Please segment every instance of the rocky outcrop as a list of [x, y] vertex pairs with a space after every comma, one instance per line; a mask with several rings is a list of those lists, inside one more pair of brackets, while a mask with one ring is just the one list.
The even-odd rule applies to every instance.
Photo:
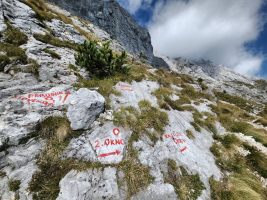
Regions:
[[71, 0], [67, 1], [63, 0], [48, 0], [65, 9], [74, 15], [87, 19], [96, 25], [103, 29], [110, 34], [112, 39], [118, 40], [125, 48], [127, 50], [131, 53], [139, 56], [141, 53], [145, 55], [150, 63], [152, 63], [154, 58], [153, 53], [153, 48], [151, 44], [151, 40], [150, 35], [147, 30], [138, 25], [129, 14], [126, 10], [121, 7], [115, 0], [106, 1], [102, 0], [94, 1], [96, 0]]
[[104, 97], [95, 91], [91, 91], [85, 88], [81, 88], [75, 93], [71, 96], [69, 100], [70, 104], [68, 108], [67, 115], [68, 118], [71, 123], [71, 128], [74, 130], [84, 129], [88, 129], [98, 115], [104, 111], [104, 104], [105, 100]]
[[98, 199], [111, 199], [118, 200], [122, 199], [119, 193], [119, 188], [117, 182], [117, 178], [116, 174], [118, 169], [109, 167], [104, 169], [105, 170], [99, 169], [88, 169], [90, 170], [80, 172], [72, 170], [60, 181], [60, 192], [57, 200], [77, 200]]

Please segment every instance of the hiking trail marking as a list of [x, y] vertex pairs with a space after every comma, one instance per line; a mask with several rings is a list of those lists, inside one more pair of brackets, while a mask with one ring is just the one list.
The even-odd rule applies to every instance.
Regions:
[[187, 140], [180, 138], [184, 136], [184, 134], [176, 132], [177, 133], [170, 133], [170, 134], [168, 133], [163, 135], [164, 138], [167, 139], [172, 139], [175, 144], [179, 145], [179, 150], [181, 154], [182, 153], [185, 152], [188, 148], [187, 146], [181, 147], [180, 146], [181, 145], [183, 144], [186, 145], [186, 141]]

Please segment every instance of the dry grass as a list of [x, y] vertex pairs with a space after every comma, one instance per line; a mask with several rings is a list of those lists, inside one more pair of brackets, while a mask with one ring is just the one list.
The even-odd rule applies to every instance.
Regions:
[[195, 137], [192, 131], [190, 130], [186, 130], [186, 134], [189, 139], [195, 139]]
[[153, 178], [150, 174], [149, 172], [149, 168], [144, 166], [137, 162], [129, 160], [126, 160], [119, 164], [118, 169], [122, 170], [123, 171], [125, 176], [124, 178], [127, 183], [127, 189], [128, 187], [127, 194], [128, 199], [130, 199], [130, 197], [141, 191], [141, 189], [145, 188], [150, 184], [152, 183], [154, 179]]
[[182, 167], [178, 167], [175, 162], [176, 161], [170, 160], [168, 160], [168, 170], [167, 174], [164, 175], [164, 179], [166, 183], [169, 183], [173, 185], [178, 196], [180, 200], [189, 200], [187, 199], [193, 200], [197, 199], [201, 194], [202, 190], [205, 189], [204, 185], [201, 181], [198, 174], [192, 175], [191, 175]]
[[[168, 115], [164, 112], [163, 112], [156, 108], [151, 106], [150, 102], [146, 101], [140, 101], [139, 104], [140, 111], [132, 107], [121, 108], [121, 110], [115, 113], [114, 116], [114, 123], [121, 126], [125, 127], [129, 127], [133, 132], [139, 135], [143, 134], [147, 134], [153, 142], [155, 142], [160, 138], [164, 131], [165, 126], [168, 124]], [[151, 129], [155, 131], [151, 132]]]
[[267, 192], [266, 188], [263, 188], [261, 181], [257, 178], [250, 172], [249, 171], [245, 171], [240, 174], [235, 174], [229, 178], [225, 178], [220, 182], [218, 182], [210, 178], [211, 194], [212, 199], [217, 200], [245, 200], [243, 199], [250, 200], [265, 200], [267, 197]]
[[27, 57], [24, 50], [19, 47], [16, 46], [11, 44], [5, 43], [0, 43], [0, 51], [5, 52], [7, 57], [8, 57], [10, 62], [19, 62], [23, 64], [27, 64]]
[[8, 186], [10, 191], [17, 192], [15, 191], [19, 190], [21, 182], [20, 180], [13, 180], [13, 179], [9, 181]]
[[4, 35], [5, 37], [4, 42], [11, 44], [15, 46], [19, 46], [24, 44], [27, 43], [28, 39], [27, 35], [22, 32], [18, 29], [14, 27], [8, 22], [6, 22], [7, 28], [5, 32], [4, 31]]
[[51, 44], [51, 45], [59, 47], [63, 47], [75, 50], [77, 50], [79, 45], [75, 43], [69, 41], [61, 40], [55, 37], [50, 34], [43, 35], [41, 34], [35, 34], [33, 35], [35, 39], [47, 44]]
[[42, 21], [51, 21], [51, 20], [56, 18], [57, 16], [52, 12], [48, 9], [43, 0], [37, 0], [39, 1], [33, 0], [25, 0], [24, 3], [31, 7], [34, 12], [35, 12], [36, 18]]
[[217, 92], [215, 91], [214, 93], [218, 100], [226, 101], [227, 102], [235, 105], [241, 109], [246, 110], [244, 111], [252, 112], [255, 105], [256, 106], [258, 105], [255, 102], [251, 101], [249, 101], [243, 98], [238, 96], [234, 96], [223, 92]]
[[44, 48], [44, 52], [48, 54], [53, 58], [57, 59], [61, 59], [61, 56], [54, 51], [50, 49], [46, 48], [45, 50]]

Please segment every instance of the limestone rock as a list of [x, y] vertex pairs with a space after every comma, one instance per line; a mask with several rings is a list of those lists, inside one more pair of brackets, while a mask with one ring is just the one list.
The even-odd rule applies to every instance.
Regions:
[[88, 129], [93, 122], [96, 118], [98, 116], [104, 111], [104, 104], [105, 100], [104, 97], [95, 91], [91, 91], [87, 89], [83, 88], [81, 88], [75, 93], [71, 96], [69, 102], [70, 104], [68, 108], [67, 115], [68, 118], [71, 123], [71, 128], [74, 130], [84, 129]]
[[25, 32], [29, 34], [38, 33], [44, 33], [44, 29], [39, 25], [41, 24], [35, 17], [35, 13], [30, 7], [23, 3], [17, 0], [2, 0], [2, 8], [4, 11], [4, 17], [5, 17], [14, 25], [18, 28], [22, 29]]
[[53, 32], [55, 36], [61, 38], [62, 40], [71, 41], [77, 43], [83, 43], [83, 42], [85, 39], [85, 37], [80, 35], [80, 34], [72, 25], [68, 24], [66, 24], [63, 22], [62, 21], [53, 19], [51, 22], [46, 22], [46, 24]]
[[77, 138], [72, 140], [69, 145], [64, 154], [64, 157], [74, 158], [85, 161], [100, 162], [104, 164], [114, 164], [118, 163], [122, 161], [131, 132], [123, 128], [114, 126], [112, 122], [106, 122], [103, 126], [99, 126], [93, 127], [93, 131], [88, 131], [84, 134]]
[[20, 180], [21, 182], [18, 192], [21, 200], [32, 200], [32, 194], [28, 190], [28, 185], [31, 180], [32, 176], [38, 169], [36, 163], [36, 158], [40, 153], [44, 146], [44, 142], [40, 141], [30, 140], [27, 144], [14, 147], [7, 149], [7, 155], [3, 158], [0, 157], [1, 162], [0, 163], [1, 172], [5, 172], [5, 176], [0, 179], [0, 194], [1, 200], [9, 200], [14, 198], [15, 193], [9, 190], [8, 185], [9, 180]]
[[2, 1], [0, 1], [0, 34], [2, 32], [7, 28], [4, 22], [4, 17], [3, 12]]
[[112, 106], [116, 111], [119, 107], [126, 106], [124, 107], [131, 106], [138, 108], [138, 102], [142, 100], [147, 100], [151, 102], [152, 106], [157, 106], [157, 101], [156, 97], [152, 95], [152, 92], [159, 88], [159, 84], [156, 82], [151, 81], [147, 81], [143, 80], [145, 81], [137, 82], [133, 81], [131, 84], [120, 82], [113, 87], [122, 94], [119, 96], [111, 95], [112, 102]]
[[137, 195], [132, 198], [132, 200], [152, 200], [150, 199], [157, 200], [163, 200], [161, 199], [168, 200], [177, 200], [177, 197], [173, 186], [169, 184], [151, 184], [148, 188], [143, 191], [139, 192]]
[[104, 170], [100, 169], [90, 169], [86, 171], [78, 172], [74, 170], [70, 171], [60, 182], [60, 192], [57, 200], [83, 200], [94, 199], [98, 200], [103, 199], [107, 199], [120, 200], [121, 198], [119, 194], [118, 184], [117, 186], [116, 168], [112, 168], [104, 168]]

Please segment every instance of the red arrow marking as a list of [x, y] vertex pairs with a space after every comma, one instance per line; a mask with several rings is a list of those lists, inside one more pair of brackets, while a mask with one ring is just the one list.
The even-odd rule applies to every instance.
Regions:
[[183, 147], [185, 148], [180, 149], [180, 152], [184, 152], [187, 148], [188, 147]]
[[116, 151], [108, 153], [101, 154], [97, 157], [106, 157], [112, 155], [118, 155], [122, 152], [118, 150], [116, 150]]

